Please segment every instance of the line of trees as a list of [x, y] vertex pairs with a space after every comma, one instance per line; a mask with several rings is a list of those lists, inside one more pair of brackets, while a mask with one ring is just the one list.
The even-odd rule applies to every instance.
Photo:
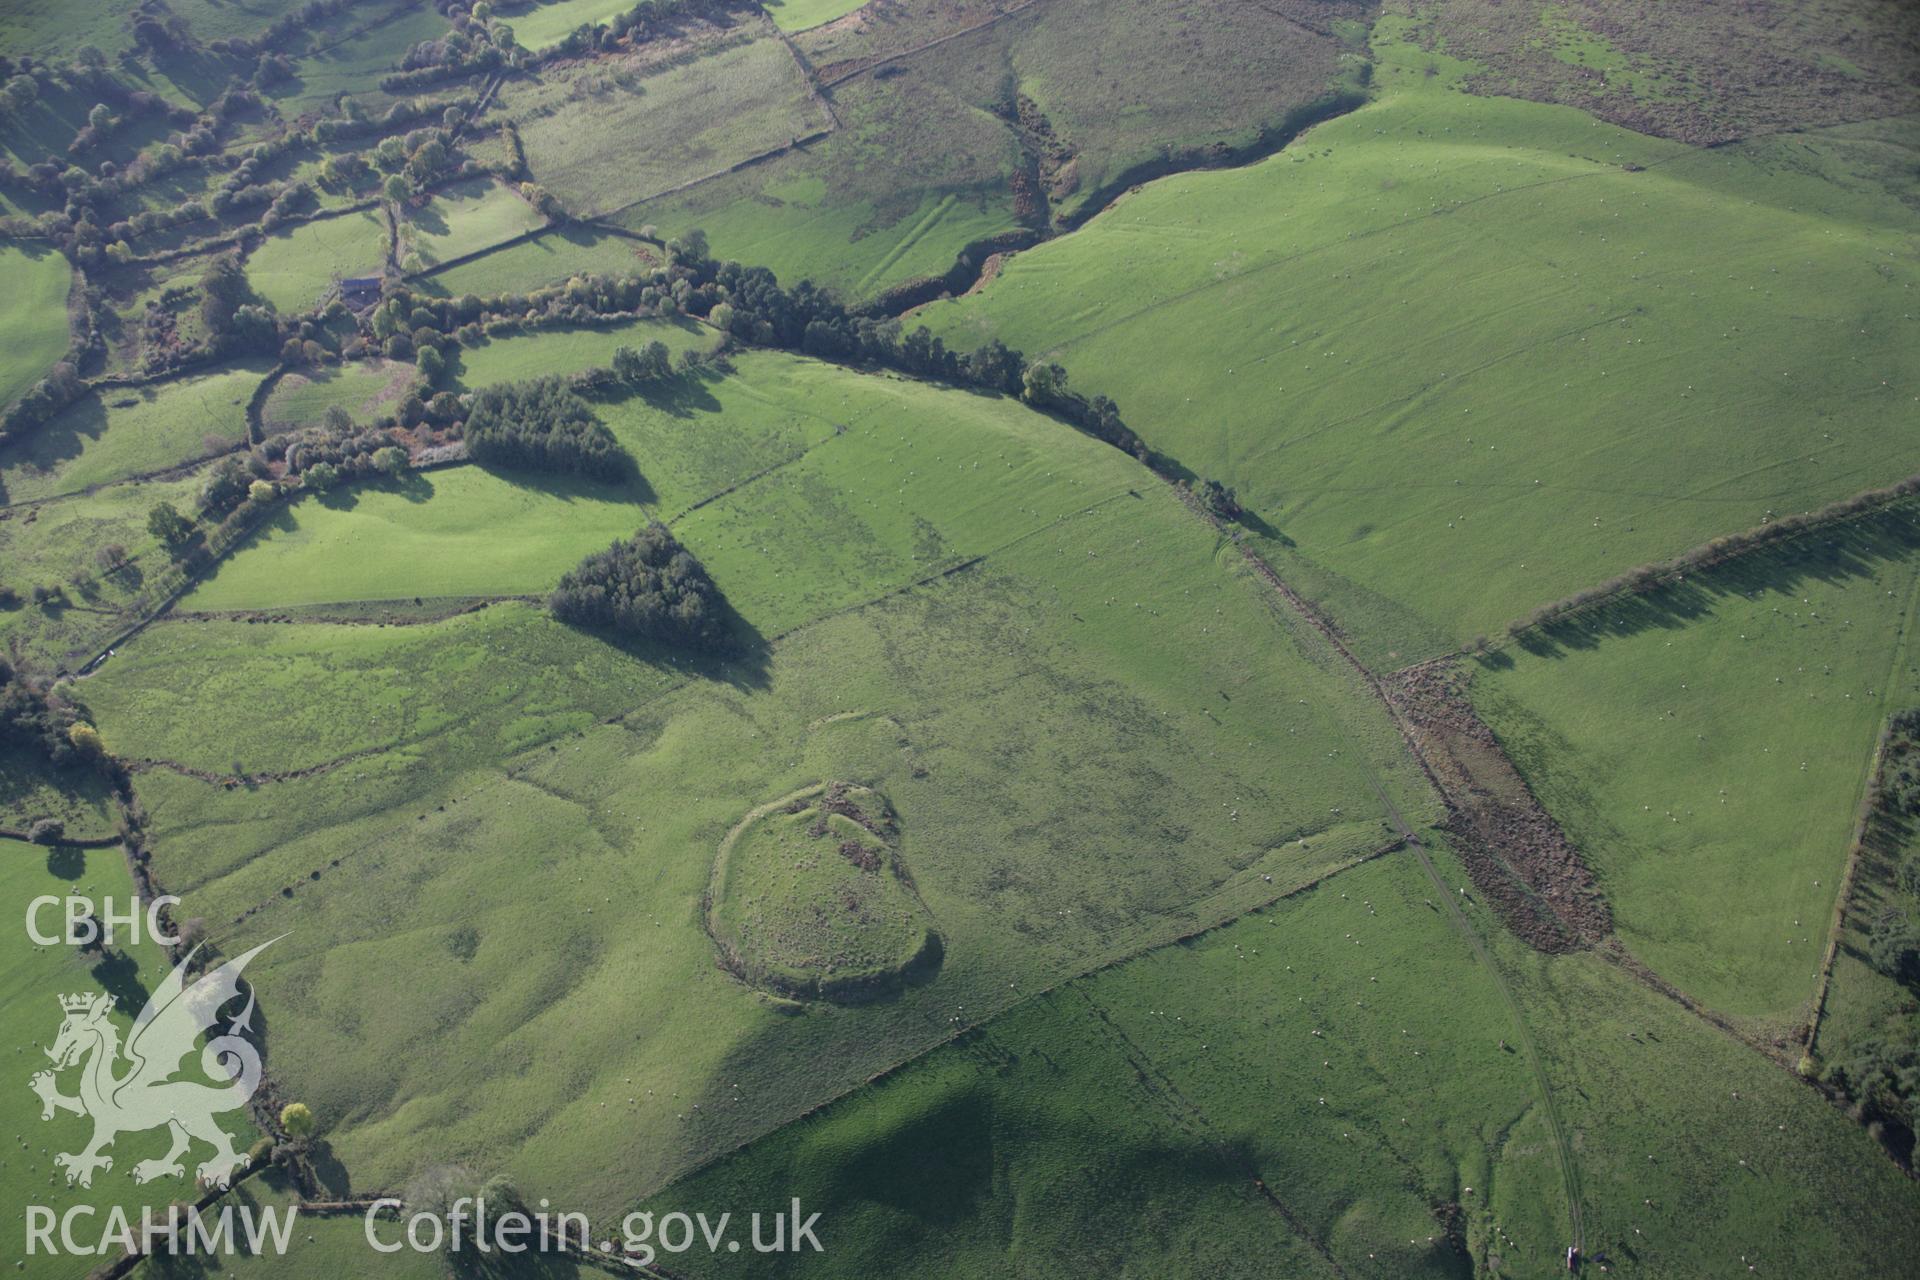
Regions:
[[1104, 396], [1088, 397], [1069, 388], [1065, 369], [1055, 363], [1028, 361], [1022, 353], [994, 339], [966, 355], [953, 350], [924, 326], [903, 333], [898, 321], [853, 313], [831, 293], [806, 280], [784, 289], [769, 269], [704, 259], [705, 238], [692, 233], [668, 246], [673, 269], [693, 284], [684, 293], [687, 308], [743, 343], [794, 350], [823, 359], [876, 363], [919, 376], [1015, 395], [1070, 422], [1090, 434], [1149, 463], [1153, 457], [1144, 443], [1124, 422], [1115, 403]]
[[[1914, 910], [1920, 902], [1920, 844], [1912, 838], [1916, 820], [1920, 818], [1920, 711], [1908, 710], [1893, 717], [1881, 747], [1880, 763], [1869, 799], [1871, 809], [1864, 853], [1875, 856], [1874, 872], [1886, 880], [1881, 905], [1868, 926], [1865, 953], [1869, 964], [1913, 993], [1920, 993], [1920, 925]], [[1916, 1129], [1920, 1129], [1920, 1021], [1908, 1016], [1890, 1018], [1867, 1034], [1848, 1038], [1825, 1066], [1822, 1079], [1849, 1097], [1855, 1114], [1896, 1157], [1911, 1165]]]
[[548, 601], [553, 617], [568, 624], [604, 629], [701, 649], [717, 649], [725, 639], [724, 608], [718, 592], [703, 566], [679, 544], [665, 525], [655, 521], [628, 540], [614, 542], [604, 551], [589, 556], [563, 577]]
[[539, 60], [572, 57], [598, 50], [610, 51], [624, 39], [636, 44], [659, 35], [670, 23], [683, 18], [724, 19], [731, 11], [759, 9], [754, 0], [640, 0], [632, 8], [603, 23], [581, 24], [559, 42], [542, 53]]
[[38, 381], [0, 415], [0, 442], [19, 437], [48, 420], [86, 393], [87, 387], [72, 362], [64, 360], [57, 363]]
[[[769, 269], [712, 260], [703, 234], [695, 230], [666, 243], [666, 261], [645, 274], [576, 276], [563, 285], [524, 295], [433, 297], [401, 288], [373, 312], [374, 337], [410, 333], [416, 344], [436, 333], [453, 335], [464, 343], [545, 324], [603, 322], [614, 315], [700, 316], [738, 343], [791, 350], [821, 359], [882, 365], [914, 375], [1016, 396], [1153, 466], [1159, 462], [1106, 396], [1086, 396], [1069, 387], [1066, 371], [1057, 363], [1030, 361], [1020, 352], [995, 339], [963, 355], [923, 326], [905, 332], [897, 320], [853, 312], [834, 295], [806, 280], [785, 289]], [[1210, 507], [1225, 515], [1239, 511], [1228, 491], [1209, 491]]]

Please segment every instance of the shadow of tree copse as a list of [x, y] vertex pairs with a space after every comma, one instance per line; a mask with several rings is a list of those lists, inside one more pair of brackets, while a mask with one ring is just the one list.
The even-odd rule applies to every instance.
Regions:
[[721, 613], [721, 639], [712, 649], [701, 649], [599, 627], [565, 624], [583, 634], [593, 636], [630, 657], [652, 666], [675, 669], [689, 676], [731, 686], [741, 692], [766, 690], [770, 683], [772, 645], [765, 635], [716, 590], [713, 597]]
[[72, 845], [57, 845], [49, 849], [46, 861], [46, 868], [49, 874], [57, 878], [77, 882], [85, 872], [85, 854], [79, 847]]
[[[41, 475], [52, 475], [64, 465], [80, 457], [88, 445], [95, 443], [105, 434], [108, 424], [106, 406], [97, 392], [84, 395], [27, 435], [0, 448], [0, 469], [18, 469]], [[10, 500], [4, 475], [0, 475], [0, 505]]]
[[676, 418], [689, 418], [701, 413], [718, 413], [723, 406], [708, 386], [727, 376], [723, 371], [702, 367], [681, 371], [673, 376], [642, 384], [631, 393], [652, 408]]
[[564, 502], [586, 497], [604, 500], [610, 496], [618, 496], [639, 505], [652, 506], [657, 500], [657, 494], [630, 454], [622, 454], [625, 464], [624, 475], [617, 479], [605, 479], [566, 472], [514, 467], [501, 462], [485, 461], [476, 463], [482, 470], [518, 487]]
[[130, 1017], [137, 1016], [145, 1006], [151, 994], [139, 978], [139, 966], [132, 956], [118, 950], [106, 949], [90, 969], [91, 975], [104, 991], [113, 998], [117, 1010]]

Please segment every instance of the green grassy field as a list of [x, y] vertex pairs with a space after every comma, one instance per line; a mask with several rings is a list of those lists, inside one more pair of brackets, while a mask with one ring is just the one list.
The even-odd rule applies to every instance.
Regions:
[[621, 489], [582, 482], [497, 476], [474, 466], [422, 473], [396, 485], [364, 485], [321, 500], [301, 502], [270, 521], [244, 554], [223, 566], [191, 594], [182, 607], [198, 610], [259, 609], [341, 601], [536, 593], [551, 589], [566, 566], [618, 536], [629, 536], [645, 518], [646, 509]]
[[4, 280], [14, 301], [0, 322], [0, 340], [8, 354], [0, 371], [0, 406], [11, 404], [65, 355], [69, 341], [66, 306], [72, 275], [71, 264], [62, 256], [42, 246], [27, 247], [11, 244], [0, 249], [0, 280]]
[[650, 246], [622, 236], [569, 227], [488, 253], [478, 259], [421, 277], [412, 282], [423, 291], [452, 296], [471, 293], [483, 296], [526, 292], [564, 282], [575, 274], [635, 274], [658, 260]]
[[605, 23], [633, 7], [618, 0], [540, 0], [524, 11], [508, 14], [505, 19], [514, 30], [516, 43], [525, 48], [538, 51], [557, 43], [583, 24]]
[[619, 212], [616, 219], [632, 228], [654, 223], [671, 236], [695, 226], [707, 231], [715, 253], [769, 266], [786, 282], [809, 278], [858, 298], [917, 274], [944, 273], [966, 243], [1020, 226], [1005, 180], [1020, 158], [1001, 121], [948, 87], [930, 84], [916, 93], [862, 79], [834, 89], [835, 108], [845, 127], [805, 148]]
[[[787, 1275], [1000, 1275], [1013, 1257], [1057, 1273], [1202, 1271], [1211, 1275], [1546, 1275], [1557, 1269], [1568, 1237], [1563, 1186], [1531, 1080], [1491, 977], [1428, 899], [1434, 889], [1406, 855], [1396, 853], [1180, 947], [1165, 948], [1025, 1000], [952, 1044], [682, 1181], [647, 1204], [658, 1214], [722, 1204], [759, 1208], [795, 1195], [822, 1216], [823, 1254], [791, 1261]], [[1533, 1027], [1577, 1152], [1588, 1255], [1614, 1268], [1662, 1275], [1735, 1271], [1738, 1255], [1787, 1269], [1870, 1275], [1879, 1249], [1912, 1236], [1914, 1191], [1843, 1115], [1774, 1067], [1589, 955], [1552, 960], [1500, 943], [1495, 957]], [[679, 1262], [715, 1274], [758, 1274], [750, 1264], [697, 1251]], [[1497, 939], [1498, 922], [1470, 902], [1473, 926]], [[1462, 874], [1441, 849], [1442, 874]]]
[[[805, 83], [786, 48], [768, 31], [744, 42], [726, 44], [696, 59], [649, 75], [621, 65], [588, 64], [545, 70], [536, 82], [510, 84], [501, 94], [501, 110], [518, 124], [533, 175], [577, 215], [603, 214], [822, 129], [827, 123], [807, 95]], [[591, 112], [597, 126], [589, 131], [577, 126], [579, 111]]]
[[[1828, 982], [1822, 964], [1881, 729], [1920, 700], [1920, 497], [1909, 497], [1536, 628], [1506, 622], [1648, 561], [1920, 471], [1920, 147], [1893, 67], [1920, 21], [1835, 0], [1646, 9], [1494, 0], [773, 1], [658, 19], [645, 40], [419, 90], [427, 106], [496, 91], [452, 159], [501, 166], [513, 120], [533, 175], [567, 210], [551, 228], [504, 179], [469, 176], [427, 201], [296, 224], [253, 244], [246, 275], [284, 321], [311, 312], [339, 277], [395, 270], [440, 297], [533, 293], [588, 273], [651, 274], [664, 240], [700, 226], [715, 253], [862, 301], [947, 270], [966, 244], [1027, 232], [977, 289], [908, 313], [963, 351], [993, 337], [1063, 366], [1159, 452], [1160, 472], [1015, 398], [731, 343], [723, 359], [586, 400], [635, 465], [618, 483], [457, 463], [295, 495], [191, 581], [146, 528], [158, 501], [190, 512], [271, 362], [229, 362], [88, 396], [0, 452], [0, 652], [98, 727], [118, 770], [67, 769], [0, 747], [0, 909], [15, 913], [0, 1014], [25, 1065], [59, 1024], [53, 992], [111, 990], [122, 1029], [166, 970], [157, 947], [100, 958], [25, 940], [17, 923], [36, 894], [126, 895], [148, 873], [225, 955], [276, 938], [251, 971], [275, 1095], [313, 1108], [312, 1187], [268, 1172], [228, 1196], [234, 1206], [393, 1192], [419, 1204], [499, 1176], [619, 1242], [622, 1214], [674, 1212], [818, 1212], [825, 1253], [662, 1253], [660, 1276], [1532, 1277], [1563, 1273], [1570, 1240], [1592, 1274], [1881, 1276], [1920, 1248], [1920, 1191], [1886, 1155], [1906, 1137], [1828, 1086], [1861, 1043], [1912, 1028], [1915, 988], [1867, 962], [1879, 914], [1920, 909], [1893, 869], [1913, 835], [1897, 817], [1860, 862]], [[218, 131], [228, 156], [357, 102], [377, 119], [398, 99], [376, 86], [472, 8], [366, 0], [286, 43], [295, 71]], [[656, 519], [667, 524], [724, 599], [725, 641], [705, 650], [558, 623], [546, 601], [563, 572]], [[477, 389], [608, 365], [620, 345], [719, 354], [720, 331], [689, 317], [590, 326], [570, 324], [451, 346], [430, 431], [451, 440]], [[243, 216], [147, 236], [138, 262], [87, 266], [107, 348], [81, 367], [103, 383], [202, 337], [195, 291], [148, 308], [209, 264], [165, 252]], [[98, 44], [120, 84], [201, 105], [251, 63], [197, 48], [130, 53], [126, 11], [21, 0], [0, 21], [15, 62]], [[42, 1124], [23, 1067], [1, 1111], [0, 1194], [13, 1205], [165, 1202], [185, 1188], [128, 1177], [160, 1135], [125, 1133], [91, 1192], [69, 1191], [50, 1160], [82, 1137], [77, 1117]], [[372, 1253], [348, 1214], [302, 1216], [289, 1257], [134, 1267], [134, 1275], [567, 1277], [576, 1263]], [[1544, 833], [1536, 798], [1597, 882], [1614, 930], [1583, 951], [1533, 950], [1469, 830], [1523, 861]], [[82, 72], [43, 71], [39, 100], [0, 112], [0, 160], [113, 171], [185, 124], [158, 111], [69, 154], [95, 95]], [[17, 396], [67, 349], [68, 260], [19, 237], [0, 256], [16, 296], [0, 396]], [[274, 376], [266, 433], [386, 413], [417, 380], [411, 363], [377, 359]], [[210, 193], [224, 162], [87, 204], [30, 175], [1, 183], [0, 212], [115, 220]], [[1401, 722], [1392, 671], [1440, 654], [1527, 786], [1520, 789], [1463, 705]], [[631, 0], [514, 1], [493, 15], [537, 51]], [[200, 41], [261, 30], [290, 0], [173, 0]], [[52, 1280], [85, 1266], [25, 1256], [24, 1214], [0, 1220], [0, 1265]], [[47, 817], [81, 840], [137, 831], [129, 849], [42, 848], [11, 837]], [[1245, 516], [1217, 523], [1168, 474], [1232, 485]], [[315, 176], [310, 148], [266, 164], [263, 181]], [[676, 267], [684, 311], [724, 293]]]
[[196, 38], [203, 42], [221, 38], [256, 35], [300, 7], [300, 0], [181, 0], [169, 7], [188, 22]]
[[[1214, 146], [1240, 147], [1332, 89], [1340, 72], [1338, 38], [1279, 23], [1257, 3], [1116, 6], [1073, 0], [1030, 7], [971, 34], [962, 29], [987, 17], [986, 8], [931, 8], [912, 15], [882, 8], [860, 22], [803, 34], [798, 43], [831, 89], [841, 129], [804, 149], [619, 212], [624, 225], [656, 224], [671, 234], [698, 225], [720, 254], [771, 267], [786, 281], [809, 278], [861, 300], [909, 279], [946, 273], [965, 246], [992, 235], [1078, 216], [1139, 166], [1168, 165], [1168, 154], [1192, 147], [1196, 163]], [[838, 15], [823, 5], [771, 9], [781, 26], [810, 26]], [[1017, 125], [1015, 98], [1024, 98], [1052, 138], [1053, 152]], [[876, 58], [889, 58], [883, 74], [851, 72]]]
[[653, 341], [665, 343], [676, 357], [688, 350], [711, 350], [717, 343], [718, 333], [695, 321], [683, 318], [672, 321], [641, 319], [600, 328], [556, 329], [488, 339], [477, 346], [462, 348], [453, 364], [456, 380], [463, 388], [473, 389], [501, 382], [519, 381], [551, 375], [565, 375], [596, 367], [610, 367], [614, 351], [622, 345], [640, 348]]
[[262, 424], [269, 434], [321, 423], [328, 409], [337, 405], [363, 424], [395, 406], [418, 376], [415, 366], [401, 361], [373, 360], [284, 375], [262, 406]]
[[315, 308], [338, 279], [379, 274], [388, 249], [387, 221], [382, 213], [370, 210], [298, 225], [268, 237], [247, 256], [247, 277], [255, 291], [284, 315], [298, 314]]
[[[1448, 86], [1457, 70], [1377, 36], [1379, 100], [1316, 129], [1273, 159], [1241, 170], [1167, 178], [1124, 200], [1083, 230], [1018, 256], [987, 290], [918, 314], [957, 346], [996, 336], [1030, 351], [1056, 353], [1084, 390], [1112, 394], [1136, 431], [1195, 471], [1228, 483], [1284, 540], [1271, 546], [1284, 571], [1308, 580], [1373, 661], [1394, 666], [1494, 629], [1540, 603], [1777, 512], [1797, 511], [1915, 471], [1920, 455], [1908, 431], [1920, 370], [1904, 299], [1915, 278], [1913, 211], [1870, 182], [1827, 183], [1821, 165], [1839, 168], [1819, 133], [1704, 152], [1628, 133], [1567, 109], [1467, 96]], [[1447, 568], [1471, 564], [1476, 590], [1461, 592]]]
[[[271, 1274], [291, 1280], [327, 1280], [344, 1275], [375, 1277], [379, 1280], [439, 1280], [447, 1274], [448, 1258], [442, 1252], [420, 1252], [406, 1247], [390, 1253], [377, 1252], [366, 1243], [364, 1213], [350, 1212], [323, 1215], [307, 1208], [299, 1213], [285, 1252], [253, 1253], [243, 1246], [213, 1259], [192, 1256], [143, 1262], [128, 1273], [137, 1280], [172, 1280], [182, 1273], [217, 1275], [271, 1270]], [[280, 1170], [274, 1168], [243, 1183], [219, 1204], [232, 1206], [235, 1230], [244, 1236], [244, 1213], [284, 1215], [302, 1200], [299, 1192]], [[500, 1267], [497, 1274], [567, 1280], [579, 1274], [572, 1262], [545, 1256], [537, 1268]], [[404, 1223], [387, 1210], [377, 1229], [383, 1245], [404, 1240]], [[499, 1255], [487, 1260], [499, 1266]]]
[[372, 111], [382, 110], [391, 99], [376, 87], [384, 74], [397, 69], [401, 54], [416, 42], [445, 38], [451, 28], [446, 18], [430, 6], [402, 1], [393, 5], [357, 7], [351, 11], [344, 30], [324, 39], [319, 51], [295, 61], [293, 78], [274, 82], [265, 93], [286, 116], [336, 114], [336, 101], [342, 93], [354, 96]]
[[246, 438], [245, 406], [270, 365], [255, 359], [215, 373], [192, 375], [161, 387], [114, 388], [82, 398], [19, 444], [0, 448], [0, 498], [12, 503], [68, 494], [146, 474], [167, 470], [231, 449]]
[[[156, 764], [138, 782], [171, 883], [234, 939], [299, 919], [303, 941], [262, 976], [291, 1090], [311, 1101], [356, 1181], [397, 1182], [424, 1161], [452, 1159], [605, 1214], [707, 1156], [766, 1130], [1035, 987], [1235, 913], [1368, 853], [1388, 839], [1375, 784], [1416, 817], [1431, 811], [1391, 729], [1342, 665], [1165, 489], [1124, 456], [1010, 403], [763, 355], [708, 388], [719, 407], [686, 413], [675, 448], [710, 469], [714, 428], [766, 432], [767, 445], [727, 454], [736, 481], [790, 460], [681, 521], [679, 531], [762, 642], [721, 665], [568, 631], [519, 603], [410, 627], [184, 622], [152, 628], [83, 685], [89, 710], [128, 754], [256, 780], [228, 790]], [[719, 971], [699, 906], [719, 841], [753, 804], [832, 778], [859, 778], [887, 794], [900, 818], [901, 854], [947, 948], [937, 976], [888, 1002], [791, 1019]], [[488, 590], [508, 588], [531, 524], [503, 541], [478, 528], [416, 554], [442, 508], [471, 511], [488, 499], [407, 501], [365, 491], [328, 520], [385, 549], [353, 558], [378, 565], [352, 592], [392, 597], [480, 588], [446, 576], [451, 561], [492, 565]], [[242, 552], [186, 606], [285, 607], [302, 547], [279, 533]], [[357, 994], [400, 963], [410, 990], [368, 1012]], [[643, 452], [652, 428], [609, 416], [651, 476], [676, 473]], [[553, 543], [535, 590], [580, 553]], [[423, 475], [437, 487], [480, 472], [462, 468]], [[532, 875], [548, 887], [535, 899], [512, 890]], [[679, 491], [712, 481], [688, 464]], [[576, 1080], [562, 1098], [540, 1082]]]
[[[823, 1213], [827, 1252], [800, 1259], [795, 1275], [988, 1275], [1014, 1256], [1055, 1273], [1203, 1270], [1208, 1275], [1451, 1275], [1464, 1263], [1435, 1209], [1462, 1205], [1459, 1246], [1487, 1231], [1483, 1204], [1462, 1189], [1505, 1186], [1545, 1211], [1515, 1228], [1552, 1230], [1557, 1171], [1528, 1121], [1528, 1074], [1517, 1056], [1498, 1052], [1506, 1011], [1445, 917], [1420, 906], [1426, 886], [1408, 856], [1394, 854], [1185, 945], [1157, 950], [1099, 974], [1025, 996], [1012, 1009], [888, 1078], [676, 1185], [647, 1206], [658, 1211], [723, 1203], [757, 1207], [788, 1195]], [[751, 1264], [697, 1261], [718, 1274], [753, 1274]], [[1526, 1241], [1537, 1260], [1552, 1256], [1551, 1235]]]
[[1689, 577], [1685, 584], [1601, 612], [1579, 626], [1548, 633], [1533, 653], [1510, 648], [1513, 664], [1480, 673], [1473, 698], [1533, 787], [1599, 875], [1623, 939], [1647, 964], [1694, 997], [1769, 1032], [1804, 1023], [1876, 737], [1889, 712], [1920, 701], [1920, 672], [1908, 647], [1920, 588], [1915, 512], [1905, 509]]
[[463, 182], [436, 193], [426, 207], [409, 209], [400, 227], [400, 260], [404, 263], [416, 256], [422, 268], [479, 251], [543, 225], [544, 220], [517, 193], [489, 178]]
[[87, 0], [76, 4], [58, 0], [22, 0], [8, 7], [0, 33], [4, 34], [7, 47], [46, 56], [69, 54], [83, 44], [91, 43], [111, 54], [131, 46], [131, 33], [122, 25], [122, 8], [105, 0]]
[[[1477, 918], [1494, 945], [1542, 1053], [1575, 1153], [1583, 1199], [1586, 1254], [1605, 1259], [1611, 1270], [1663, 1275], [1766, 1272], [1878, 1275], [1887, 1249], [1909, 1249], [1916, 1220], [1914, 1190], [1856, 1122], [1794, 1076], [1591, 954], [1551, 959], [1523, 951], [1483, 913]], [[1495, 1177], [1495, 1207], [1504, 1222], [1522, 1214]], [[1515, 1265], [1512, 1274], [1537, 1274], [1534, 1265]]]
[[[946, 272], [965, 245], [1018, 227], [1010, 199], [991, 187], [925, 193], [913, 204], [890, 202], [885, 208], [865, 199], [848, 202], [832, 199], [825, 179], [808, 173], [814, 155], [828, 156], [854, 144], [833, 137], [810, 148], [808, 158], [786, 159], [697, 187], [686, 193], [644, 203], [618, 216], [626, 226], [657, 225], [670, 235], [698, 226], [722, 255], [771, 268], [783, 282], [807, 279], [839, 289], [852, 298], [868, 297], [905, 280]], [[714, 189], [725, 188], [730, 198], [721, 199]]]
[[[165, 578], [169, 558], [146, 527], [150, 509], [164, 499], [183, 511], [191, 511], [202, 480], [191, 475], [179, 479], [113, 485], [86, 495], [55, 500], [10, 512], [0, 523], [0, 581], [20, 592], [22, 602], [0, 610], [0, 641], [53, 670], [86, 661], [134, 620], [125, 611], [159, 604], [151, 589]], [[32, 605], [25, 599], [35, 585], [63, 586], [67, 603], [45, 607]], [[129, 565], [110, 574], [103, 570], [96, 557], [108, 545], [125, 547]], [[90, 577], [94, 586], [83, 590], [80, 583]]]

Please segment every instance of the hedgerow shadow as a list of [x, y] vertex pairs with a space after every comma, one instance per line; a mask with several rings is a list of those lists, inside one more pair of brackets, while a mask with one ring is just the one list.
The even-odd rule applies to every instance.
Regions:
[[640, 385], [633, 394], [652, 408], [674, 418], [690, 418], [698, 414], [719, 413], [722, 405], [709, 389], [709, 385], [726, 377], [724, 371], [710, 368], [687, 369], [675, 376]]
[[[86, 395], [19, 442], [0, 449], [0, 467], [29, 467], [44, 474], [57, 471], [62, 465], [79, 457], [88, 445], [99, 440], [106, 430], [108, 422], [105, 406], [97, 395]], [[6, 501], [4, 479], [0, 479], [0, 502]]]
[[1920, 551], [1920, 511], [1905, 503], [1808, 531], [1785, 542], [1743, 553], [1703, 570], [1685, 574], [1644, 592], [1630, 593], [1599, 606], [1530, 629], [1514, 637], [1517, 646], [1535, 657], [1558, 658], [1572, 651], [1594, 649], [1606, 641], [1654, 630], [1675, 631], [1712, 614], [1721, 601], [1736, 596], [1752, 598], [1767, 592], [1791, 594], [1814, 584], [1834, 587], [1875, 574], [1882, 567]]
[[763, 691], [769, 687], [772, 651], [770, 641], [720, 593], [713, 596], [721, 615], [721, 641], [711, 650], [700, 650], [659, 640], [625, 634], [605, 628], [567, 625], [583, 634], [592, 636], [638, 661], [657, 667], [676, 670], [691, 677], [727, 685], [743, 692]]

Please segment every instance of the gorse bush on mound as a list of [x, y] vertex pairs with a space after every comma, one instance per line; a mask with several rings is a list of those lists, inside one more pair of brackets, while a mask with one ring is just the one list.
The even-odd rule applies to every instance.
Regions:
[[631, 473], [632, 461], [586, 404], [559, 378], [547, 378], [486, 388], [475, 395], [465, 428], [469, 455], [480, 463], [522, 469], [573, 472], [600, 479], [619, 480]]
[[717, 647], [724, 634], [719, 593], [703, 566], [681, 546], [664, 525], [656, 521], [625, 542], [614, 541], [607, 550], [589, 556], [563, 577], [550, 598], [550, 610], [558, 620], [576, 625], [609, 629], [672, 643], [705, 648]]

